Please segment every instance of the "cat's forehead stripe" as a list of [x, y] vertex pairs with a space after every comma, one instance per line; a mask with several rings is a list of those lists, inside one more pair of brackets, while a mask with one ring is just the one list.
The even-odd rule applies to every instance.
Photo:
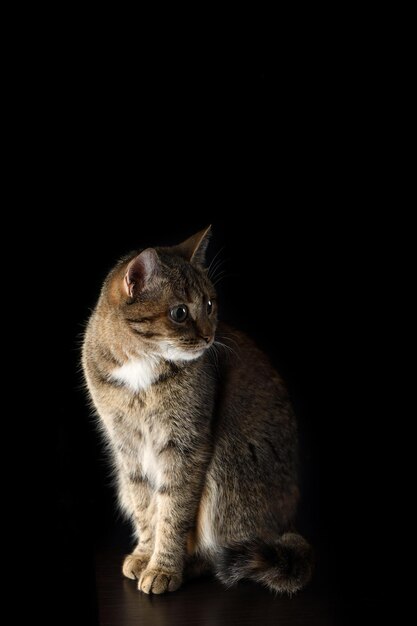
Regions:
[[174, 287], [174, 292], [178, 299], [189, 303], [197, 300], [201, 300], [206, 294], [208, 290], [206, 284], [198, 274], [194, 272], [192, 268], [183, 269], [181, 280], [177, 281]]

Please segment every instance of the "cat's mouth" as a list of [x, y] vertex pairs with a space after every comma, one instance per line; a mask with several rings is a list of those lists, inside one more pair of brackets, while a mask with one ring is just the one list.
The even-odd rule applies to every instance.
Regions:
[[198, 347], [194, 348], [190, 348], [186, 350], [188, 352], [196, 356], [196, 357], [201, 355], [204, 353], [205, 349], [204, 347]]
[[206, 342], [206, 341], [199, 343], [195, 345], [187, 346], [182, 346], [182, 349], [191, 353], [195, 355], [201, 355], [207, 350], [212, 347], [212, 346], [214, 342], [214, 338]]
[[161, 345], [161, 355], [166, 359], [172, 361], [183, 361], [194, 360], [200, 357], [211, 346], [212, 342], [206, 343], [207, 342], [190, 345], [179, 344], [181, 345], [175, 345], [165, 342]]
[[184, 346], [184, 349], [189, 350], [193, 352], [203, 352], [207, 349], [210, 348], [213, 343], [212, 339], [209, 343], [206, 342], [192, 346], [186, 347], [188, 346]]

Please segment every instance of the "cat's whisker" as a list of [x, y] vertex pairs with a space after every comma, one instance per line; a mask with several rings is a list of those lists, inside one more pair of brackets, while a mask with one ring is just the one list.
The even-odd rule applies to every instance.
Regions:
[[226, 259], [219, 259], [216, 263], [214, 267], [212, 269], [209, 277], [211, 281], [215, 280], [218, 272], [223, 269], [228, 260]]
[[[215, 377], [211, 375], [206, 372], [205, 375], [205, 380], [208, 380], [216, 384], [218, 379]], [[218, 372], [218, 368], [216, 368], [217, 373]]]
[[221, 335], [221, 337], [233, 343], [236, 347], [236, 349], [239, 349], [240, 344], [229, 334], [222, 332]]
[[220, 259], [215, 265], [211, 273], [210, 278], [212, 281], [216, 279], [217, 274], [222, 268], [225, 265], [226, 261], [225, 259]]
[[239, 358], [238, 352], [226, 344], [220, 341], [216, 340], [214, 343], [214, 345], [219, 346], [226, 349], [227, 350], [236, 357]]
[[219, 341], [220, 340], [215, 340], [215, 342], [214, 342], [216, 346], [220, 346], [225, 348], [229, 350], [230, 351], [235, 352], [232, 348], [223, 342]]
[[210, 278], [210, 273], [212, 270], [213, 264], [214, 264], [216, 260], [224, 249], [224, 246], [222, 246], [215, 255], [212, 260], [206, 271], [207, 271], [207, 274]]
[[214, 342], [211, 347], [209, 349], [208, 353], [214, 357], [213, 359], [214, 365], [216, 368], [217, 372], [219, 372], [219, 358], [218, 353], [216, 347]]
[[231, 276], [226, 273], [226, 271], [222, 271], [216, 278], [216, 280], [212, 283], [214, 287], [215, 286], [220, 282], [220, 281], [229, 276]]

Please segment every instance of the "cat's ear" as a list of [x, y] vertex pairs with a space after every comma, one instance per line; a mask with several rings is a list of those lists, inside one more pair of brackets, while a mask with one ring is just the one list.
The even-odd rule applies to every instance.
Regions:
[[148, 248], [143, 251], [129, 263], [124, 279], [124, 289], [127, 296], [133, 297], [143, 290], [157, 271], [159, 263], [158, 255], [154, 249]]
[[205, 256], [211, 233], [211, 225], [192, 236], [177, 246], [175, 248], [176, 253], [184, 258], [194, 265], [204, 266], [205, 260]]

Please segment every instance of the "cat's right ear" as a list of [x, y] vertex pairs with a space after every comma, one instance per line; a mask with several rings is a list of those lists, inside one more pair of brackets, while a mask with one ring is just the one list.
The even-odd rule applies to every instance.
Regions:
[[158, 265], [158, 257], [156, 252], [153, 248], [148, 248], [143, 251], [129, 263], [123, 282], [124, 290], [127, 296], [131, 298], [137, 295], [144, 290], [146, 286], [156, 272]]
[[172, 248], [178, 255], [184, 258], [192, 264], [199, 266], [204, 266], [206, 250], [208, 245], [211, 233], [211, 225], [190, 237], [185, 241], [178, 245]]

